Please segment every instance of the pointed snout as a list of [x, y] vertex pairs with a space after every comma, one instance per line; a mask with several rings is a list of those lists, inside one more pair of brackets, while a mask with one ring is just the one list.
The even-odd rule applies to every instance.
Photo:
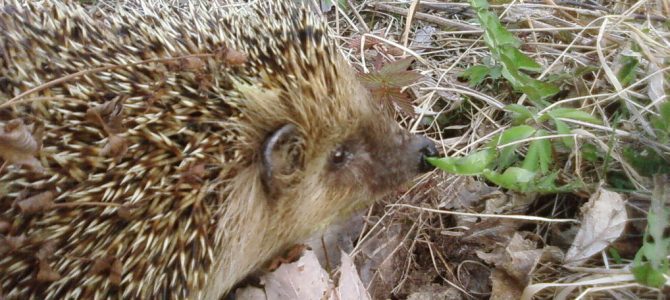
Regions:
[[434, 157], [439, 154], [433, 142], [429, 139], [422, 136], [415, 136], [416, 141], [415, 142], [418, 147], [418, 152], [419, 157], [418, 168], [419, 172], [424, 173], [433, 170], [435, 167], [426, 161], [426, 157]]

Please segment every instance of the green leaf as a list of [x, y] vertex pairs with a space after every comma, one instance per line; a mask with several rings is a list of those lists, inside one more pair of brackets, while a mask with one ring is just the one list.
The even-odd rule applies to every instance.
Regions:
[[646, 147], [639, 149], [629, 147], [623, 148], [623, 155], [626, 161], [632, 165], [641, 175], [650, 177], [657, 173], [666, 174], [670, 173], [670, 161], [667, 160], [652, 148]]
[[478, 152], [473, 153], [463, 157], [425, 158], [429, 163], [449, 173], [460, 175], [478, 175], [492, 162], [495, 157], [495, 151], [489, 148]]
[[483, 82], [487, 75], [489, 75], [490, 71], [489, 67], [482, 65], [477, 65], [469, 68], [464, 71], [461, 76], [462, 77], [467, 79], [470, 86], [476, 86]]
[[[527, 153], [522, 165], [522, 168], [533, 172], [537, 172], [539, 167], [540, 174], [546, 174], [549, 170], [549, 166], [552, 160], [552, 150], [551, 141], [548, 139], [538, 139], [531, 142]], [[544, 130], [537, 131], [536, 137], [541, 137], [547, 135]]]
[[505, 170], [502, 174], [492, 171], [488, 169], [484, 170], [483, 174], [488, 180], [501, 187], [512, 190], [517, 191], [525, 191], [528, 184], [535, 176], [535, 172], [530, 171], [522, 168], [514, 167], [510, 167]]
[[596, 162], [597, 161], [599, 156], [598, 155], [597, 148], [592, 144], [586, 143], [581, 146], [581, 148], [582, 156], [588, 161], [592, 162]]
[[[517, 125], [522, 124], [526, 122], [526, 120], [531, 119], [536, 112], [535, 108], [530, 108], [522, 105], [516, 104], [511, 104], [504, 107], [506, 111], [512, 112], [512, 124]], [[530, 110], [533, 109], [533, 112]]]
[[665, 176], [655, 175], [653, 179], [654, 183], [654, 189], [649, 209], [647, 227], [643, 237], [643, 244], [636, 254], [633, 263], [633, 273], [638, 282], [654, 287], [661, 288], [665, 283], [664, 274], [670, 275], [670, 260], [667, 258], [670, 253], [670, 237], [666, 237], [665, 233], [670, 227], [670, 209], [666, 207], [668, 197], [670, 197], [670, 184]]
[[595, 124], [602, 124], [602, 121], [600, 119], [596, 118], [590, 114], [580, 110], [572, 108], [554, 108], [546, 114], [554, 118], [564, 118], [576, 120], [590, 123]]
[[660, 105], [660, 112], [661, 118], [666, 125], [670, 128], [670, 101], [666, 101]]
[[608, 247], [608, 252], [612, 257], [617, 264], [623, 264], [623, 261], [617, 249], [612, 247]]
[[[518, 126], [510, 127], [497, 136], [490, 142], [489, 142], [488, 146], [492, 147], [496, 147], [500, 145], [503, 145], [528, 138], [534, 134], [536, 130], [532, 127], [527, 125], [520, 125]], [[513, 145], [507, 146], [502, 149], [501, 152], [498, 165], [499, 169], [503, 169], [507, 167], [513, 163], [515, 158], [515, 151], [519, 146], [519, 144], [515, 144]]]
[[647, 262], [633, 267], [632, 271], [636, 280], [637, 281], [642, 284], [653, 287], [660, 288], [665, 284], [665, 279], [662, 272], [655, 269]]
[[488, 1], [486, 0], [471, 0], [470, 2], [474, 9], [478, 10], [479, 9], [488, 9], [489, 7]]
[[622, 56], [621, 60], [622, 66], [617, 76], [622, 86], [626, 86], [634, 80], [636, 76], [636, 71], [638, 64], [639, 66], [639, 61], [637, 57], [631, 56]]
[[[569, 126], [564, 122], [558, 119], [553, 119], [557, 130], [559, 134], [570, 134], [571, 130]], [[573, 138], [569, 137], [562, 137], [561, 140], [565, 146], [569, 148], [573, 148], [574, 146], [574, 142]]]
[[496, 80], [501, 78], [502, 76], [502, 66], [498, 65], [491, 67], [491, 69], [489, 71], [489, 76], [492, 80]]
[[541, 65], [536, 62], [521, 52], [517, 48], [509, 47], [503, 47], [499, 53], [504, 56], [512, 62], [513, 62], [516, 69], [529, 70], [527, 71], [540, 72], [541, 70]]
[[546, 107], [549, 103], [544, 100], [554, 95], [560, 91], [557, 87], [532, 78], [524, 73], [521, 73], [516, 67], [515, 63], [508, 58], [502, 57], [501, 60], [503, 66], [502, 74], [504, 78], [508, 80], [515, 90], [525, 93], [534, 104], [539, 107]]

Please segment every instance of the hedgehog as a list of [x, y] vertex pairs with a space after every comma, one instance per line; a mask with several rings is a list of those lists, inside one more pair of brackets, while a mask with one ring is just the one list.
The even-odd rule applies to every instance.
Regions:
[[146, 1], [93, 14], [77, 2], [50, 0], [36, 2], [15, 0], [0, 6], [0, 232], [0, 299], [79, 299], [124, 298], [217, 299], [228, 294], [238, 282], [267, 265], [272, 258], [335, 221], [342, 219], [432, 168], [423, 158], [437, 154], [432, 141], [402, 129], [388, 110], [381, 107], [357, 79], [355, 72], [328, 37], [327, 24], [306, 6], [289, 1], [259, 1], [234, 8], [216, 4], [192, 3], [182, 7]]

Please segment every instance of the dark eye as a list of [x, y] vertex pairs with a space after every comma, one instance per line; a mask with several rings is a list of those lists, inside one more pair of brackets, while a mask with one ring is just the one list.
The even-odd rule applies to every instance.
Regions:
[[347, 160], [348, 161], [351, 156], [351, 153], [342, 147], [340, 147], [332, 152], [330, 160], [332, 164], [336, 166], [340, 166], [344, 164]]

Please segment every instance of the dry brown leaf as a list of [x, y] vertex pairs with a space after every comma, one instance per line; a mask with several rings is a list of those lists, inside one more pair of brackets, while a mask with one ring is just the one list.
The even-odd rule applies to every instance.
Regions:
[[655, 107], [660, 110], [660, 106], [663, 102], [658, 100], [665, 99], [666, 96], [664, 72], [657, 72], [660, 70], [659, 65], [653, 62], [649, 63], [648, 73], [653, 75], [649, 79], [647, 93], [651, 101], [655, 103]]
[[366, 50], [371, 48], [375, 45], [382, 43], [382, 41], [376, 38], [369, 36], [365, 36], [365, 40], [363, 45], [363, 40], [361, 36], [353, 36], [350, 41], [349, 46], [350, 48], [359, 53], [361, 49], [361, 45]]
[[127, 153], [128, 147], [126, 140], [122, 137], [115, 134], [111, 134], [108, 138], [108, 142], [105, 145], [101, 151], [101, 155], [108, 157], [112, 157], [118, 159], [122, 157]]
[[93, 261], [93, 265], [89, 271], [89, 274], [95, 275], [96, 274], [100, 274], [109, 270], [112, 266], [112, 264], [114, 260], [114, 258], [110, 256], [106, 256], [101, 258], [96, 259]]
[[265, 300], [268, 298], [267, 297], [264, 290], [260, 288], [251, 286], [247, 287], [245, 287], [237, 289], [234, 293], [234, 299], [239, 300]]
[[89, 108], [86, 113], [86, 117], [89, 121], [102, 126], [106, 133], [110, 135], [124, 133], [126, 129], [123, 124], [123, 103], [125, 99], [109, 101], [102, 104]]
[[27, 166], [36, 172], [43, 172], [44, 169], [39, 161], [35, 156], [40, 149], [41, 141], [38, 141], [32, 133], [32, 126], [25, 125], [21, 119], [15, 119], [6, 123], [0, 130], [0, 156], [6, 161], [11, 164]]
[[496, 269], [492, 271], [490, 278], [492, 285], [491, 300], [515, 300], [520, 299], [524, 286], [522, 286], [512, 277], [505, 272], [499, 269]]
[[9, 231], [11, 227], [11, 223], [5, 220], [1, 219], [0, 220], [0, 234], [4, 234], [8, 232]]
[[[492, 295], [496, 295], [497, 299], [518, 299], [517, 295], [521, 295], [523, 289], [530, 281], [531, 275], [542, 258], [545, 257], [545, 252], [550, 252], [554, 249], [538, 249], [534, 242], [523, 238], [519, 233], [514, 233], [505, 249], [499, 248], [490, 253], [485, 253], [481, 251], [476, 251], [478, 257], [488, 263], [496, 266], [495, 271], [491, 275], [491, 279], [493, 287]], [[546, 256], [551, 257], [551, 252]]]
[[123, 271], [123, 266], [120, 259], [116, 258], [115, 258], [111, 266], [109, 276], [109, 280], [111, 284], [115, 286], [119, 286], [121, 282]]
[[332, 286], [328, 274], [320, 265], [317, 258], [312, 251], [306, 251], [302, 258], [296, 262], [282, 265], [275, 271], [264, 276], [262, 279], [265, 283], [265, 289], [268, 300], [281, 299], [321, 299], [331, 290]]
[[248, 60], [248, 58], [246, 54], [242, 52], [232, 49], [228, 49], [225, 54], [224, 58], [224, 62], [229, 65], [234, 66], [240, 66], [245, 64]]
[[38, 272], [36, 276], [36, 280], [40, 282], [51, 282], [59, 280], [62, 276], [56, 271], [51, 268], [46, 260], [39, 260], [39, 263]]
[[57, 244], [55, 240], [51, 240], [44, 243], [37, 252], [35, 256], [37, 259], [42, 260], [46, 260], [52, 256], [53, 256], [56, 249]]
[[489, 218], [470, 226], [470, 230], [467, 230], [461, 238], [462, 241], [478, 244], [484, 246], [491, 246], [496, 243], [505, 245], [516, 232], [521, 223], [515, 220], [500, 219], [494, 218]]
[[194, 183], [201, 183], [203, 178], [206, 174], [205, 163], [201, 162], [200, 163], [196, 163], [191, 165], [185, 172], [181, 174], [181, 178], [184, 182], [193, 184]]
[[23, 247], [27, 243], [28, 239], [25, 234], [22, 234], [17, 236], [0, 236], [0, 255], [8, 252], [12, 252]]
[[131, 207], [127, 205], [123, 205], [117, 208], [117, 215], [121, 218], [126, 221], [128, 221], [132, 220], [132, 214]]
[[54, 193], [50, 191], [46, 191], [28, 198], [16, 202], [16, 206], [22, 214], [30, 214], [37, 213], [45, 211], [49, 209], [54, 205], [53, 201], [54, 197]]
[[627, 214], [623, 197], [618, 193], [605, 190], [601, 186], [597, 192], [592, 195], [588, 202], [581, 207], [582, 217], [581, 226], [571, 246], [566, 255], [565, 261], [567, 265], [574, 266], [578, 266], [584, 263], [588, 258], [604, 249], [621, 235], [624, 229], [627, 218]]
[[356, 268], [351, 257], [346, 253], [342, 251], [341, 254], [341, 262], [339, 284], [337, 291], [339, 295], [339, 299], [359, 299], [363, 300], [367, 299], [371, 299], [361, 280]]
[[528, 284], [532, 273], [542, 257], [544, 250], [542, 249], [537, 249], [534, 242], [524, 239], [517, 233], [512, 238], [506, 249], [506, 253], [509, 259], [508, 259], [501, 265], [507, 273], [515, 278], [520, 284], [524, 286]]
[[181, 69], [185, 71], [199, 71], [203, 70], [207, 67], [206, 66], [205, 62], [201, 59], [197, 57], [188, 57], [181, 59]]

